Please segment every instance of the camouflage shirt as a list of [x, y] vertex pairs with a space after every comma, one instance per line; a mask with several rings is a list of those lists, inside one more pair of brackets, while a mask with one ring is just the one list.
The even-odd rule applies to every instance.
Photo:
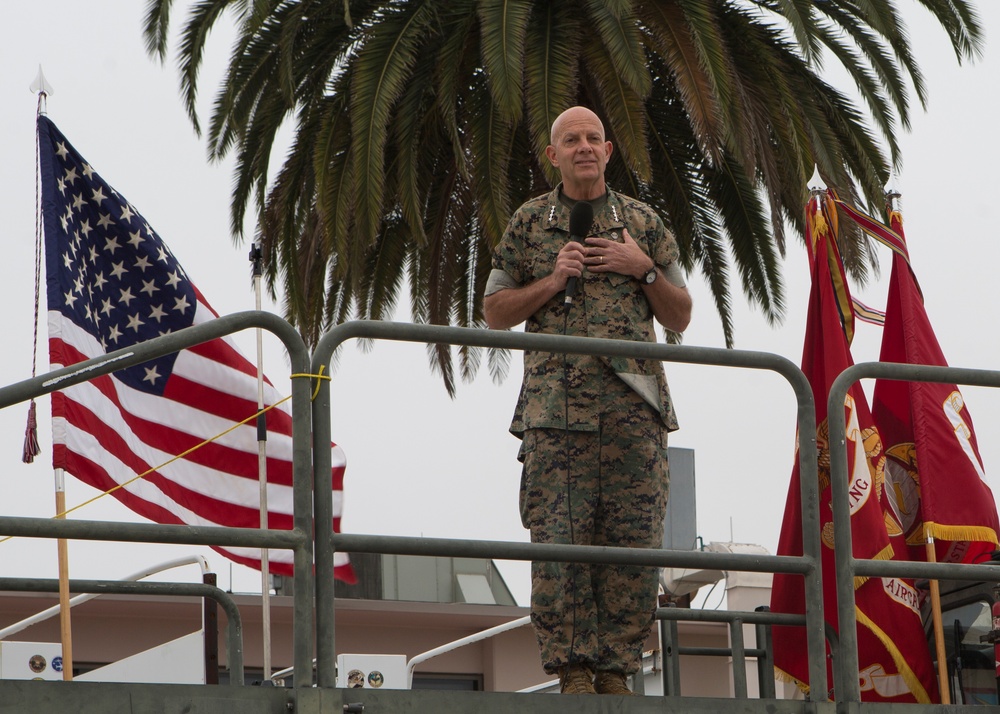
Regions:
[[[524, 352], [524, 380], [510, 430], [517, 435], [530, 428], [553, 428], [596, 432], [606, 396], [619, 390], [604, 388], [608, 380], [621, 380], [638, 393], [657, 413], [670, 432], [678, 428], [662, 364], [656, 360]], [[638, 280], [628, 274], [585, 272], [578, 282], [577, 293], [566, 317], [563, 292], [558, 294], [526, 321], [526, 332], [563, 334], [564, 326], [568, 335], [656, 342], [652, 311]], [[493, 256], [493, 270], [508, 284], [527, 285], [551, 273], [559, 250], [568, 242], [569, 210], [560, 200], [561, 185], [548, 194], [524, 203], [514, 214]], [[640, 201], [610, 190], [604, 207], [596, 212], [590, 234], [622, 242], [623, 227], [662, 270], [679, 257], [678, 244], [652, 209]]]

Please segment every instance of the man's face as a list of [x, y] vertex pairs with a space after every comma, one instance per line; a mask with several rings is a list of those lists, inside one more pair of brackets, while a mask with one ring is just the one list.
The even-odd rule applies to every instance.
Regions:
[[565, 186], [570, 189], [588, 188], [597, 184], [603, 184], [604, 171], [611, 152], [611, 143], [605, 140], [603, 129], [598, 118], [589, 112], [582, 111], [563, 116], [552, 139], [554, 143], [548, 147], [547, 154], [550, 161], [561, 173]]

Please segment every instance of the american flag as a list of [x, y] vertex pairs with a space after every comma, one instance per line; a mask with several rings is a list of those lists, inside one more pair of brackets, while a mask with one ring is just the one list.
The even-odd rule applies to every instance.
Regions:
[[[257, 412], [257, 370], [227, 337], [107, 375], [53, 394], [53, 465], [104, 492], [132, 480], [112, 494], [136, 513], [157, 523], [260, 527], [257, 428], [253, 421], [160, 469], [168, 460]], [[38, 138], [45, 245], [50, 361], [57, 369], [218, 317], [155, 231], [122, 195], [102, 179], [46, 116], [38, 116]], [[267, 412], [267, 495], [269, 528], [292, 528], [291, 416], [284, 404]], [[333, 444], [334, 531], [339, 531], [345, 458], [340, 448]], [[239, 563], [260, 569], [259, 549], [217, 548], [220, 553]], [[292, 575], [292, 551], [276, 550], [268, 553], [272, 573]], [[335, 576], [353, 582], [354, 576], [345, 555], [338, 554]], [[265, 383], [265, 405], [282, 399], [269, 383]], [[154, 468], [144, 479], [132, 479]]]

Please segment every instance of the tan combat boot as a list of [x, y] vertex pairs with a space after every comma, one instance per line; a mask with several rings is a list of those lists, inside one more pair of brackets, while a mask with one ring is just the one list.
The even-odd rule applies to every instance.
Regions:
[[569, 665], [560, 669], [559, 677], [560, 681], [560, 692], [568, 694], [595, 694], [595, 690], [593, 680], [593, 670], [586, 666], [582, 665]]
[[626, 685], [626, 675], [615, 671], [601, 670], [597, 672], [595, 680], [595, 689], [597, 693], [602, 694], [633, 695]]

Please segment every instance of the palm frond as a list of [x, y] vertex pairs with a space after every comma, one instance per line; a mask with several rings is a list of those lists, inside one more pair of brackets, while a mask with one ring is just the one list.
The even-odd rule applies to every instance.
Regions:
[[640, 10], [645, 28], [647, 42], [656, 52], [648, 61], [659, 69], [653, 72], [658, 82], [673, 85], [695, 130], [695, 134], [704, 154], [714, 160], [718, 160], [720, 149], [726, 139], [719, 102], [721, 84], [729, 84], [719, 78], [724, 76], [724, 53], [719, 43], [717, 30], [711, 17], [703, 17], [705, 5], [697, 6], [698, 14], [702, 15], [698, 30], [693, 29], [681, 4], [661, 2], [642, 5]]
[[816, 20], [814, 14], [814, 2], [810, 0], [776, 0], [776, 5], [780, 14], [788, 21], [794, 34], [796, 40], [806, 60], [811, 62], [818, 55], [818, 45], [816, 41]]
[[169, 41], [169, 23], [173, 0], [148, 0], [143, 25], [143, 40], [147, 54], [155, 57], [161, 62], [165, 60]]
[[960, 64], [967, 59], [973, 60], [982, 56], [983, 46], [983, 30], [973, 4], [968, 0], [919, 0], [919, 2], [933, 14], [946, 31], [952, 44], [957, 60]]
[[[577, 95], [579, 63], [578, 49], [583, 39], [581, 26], [577, 17], [565, 3], [547, 3], [538, 7], [528, 29], [525, 73], [528, 129], [534, 154], [541, 157], [550, 141], [550, 129], [557, 116], [575, 101]], [[541, 164], [550, 184], [555, 185], [559, 179], [555, 169], [545, 162]]]
[[404, 89], [417, 54], [419, 41], [434, 19], [433, 0], [423, 2], [388, 5], [365, 30], [365, 39], [357, 54], [351, 96], [351, 114], [353, 134], [355, 196], [358, 239], [363, 243], [372, 242], [378, 234], [384, 214], [384, 191], [385, 185], [384, 154], [387, 137], [386, 128], [390, 122], [392, 109]]
[[469, 137], [468, 152], [472, 157], [473, 186], [478, 206], [478, 213], [485, 238], [490, 245], [495, 245], [503, 233], [513, 208], [508, 183], [508, 166], [510, 161], [512, 145], [512, 128], [503, 111], [490, 100], [490, 93], [481, 86], [472, 89], [471, 98], [480, 107], [480, 111], [470, 115], [466, 130]]
[[531, 3], [511, 2], [507, 0], [484, 0], [478, 3], [478, 14], [480, 25], [482, 62], [493, 105], [503, 119], [509, 122], [519, 122], [523, 110], [523, 74], [526, 30], [532, 10]]
[[474, 9], [464, 2], [449, 2], [447, 10], [440, 17], [440, 36], [436, 38], [439, 44], [434, 60], [436, 110], [451, 144], [453, 156], [463, 158], [458, 162], [464, 178], [468, 179], [468, 173], [463, 155], [458, 116], [461, 92], [465, 89], [467, 78], [476, 65], [474, 57], [474, 49], [479, 36]]
[[718, 169], [706, 167], [706, 184], [718, 208], [727, 232], [731, 235], [753, 235], [757, 240], [730, 241], [733, 256], [745, 293], [750, 300], [760, 306], [765, 317], [773, 325], [780, 321], [784, 311], [784, 297], [778, 270], [778, 256], [770, 235], [770, 221], [751, 179], [744, 175], [740, 163], [724, 161]]
[[[181, 90], [186, 111], [192, 124], [199, 135], [201, 131], [196, 107], [199, 72], [206, 42], [215, 24], [232, 0], [202, 0], [191, 8], [189, 19], [182, 32], [179, 51], [179, 65], [181, 77]], [[165, 23], [156, 29], [165, 32], [167, 16], [161, 14], [158, 20]]]
[[651, 79], [646, 63], [646, 58], [641, 33], [630, 2], [605, 0], [585, 0], [584, 4], [600, 39], [599, 45], [603, 47], [622, 81], [636, 95], [642, 100], [647, 96], [651, 88]]

